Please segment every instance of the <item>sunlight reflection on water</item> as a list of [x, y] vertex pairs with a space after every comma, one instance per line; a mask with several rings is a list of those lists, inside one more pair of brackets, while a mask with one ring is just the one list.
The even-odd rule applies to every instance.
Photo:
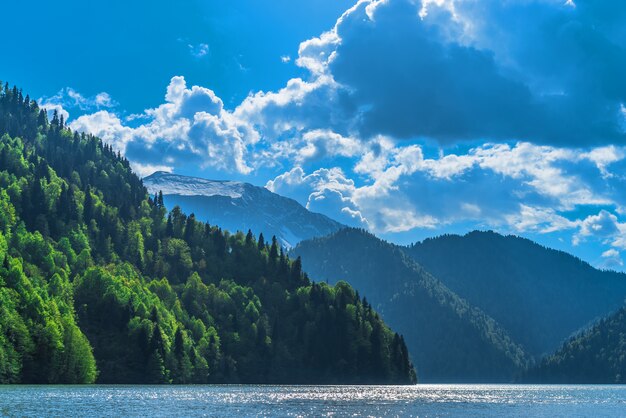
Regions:
[[229, 385], [225, 386], [0, 386], [0, 416], [158, 416], [287, 416], [291, 417], [308, 416], [418, 416], [422, 417], [451, 416], [564, 416], [568, 417], [585, 416], [626, 416], [626, 386], [458, 385], [374, 386], [275, 386]]

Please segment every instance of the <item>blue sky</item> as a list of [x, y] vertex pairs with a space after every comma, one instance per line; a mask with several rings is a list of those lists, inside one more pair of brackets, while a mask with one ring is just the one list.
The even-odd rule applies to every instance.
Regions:
[[123, 152], [142, 176], [158, 169], [210, 178], [243, 180], [266, 187], [347, 224], [364, 227], [393, 242], [406, 243], [442, 233], [463, 233], [477, 228], [521, 235], [577, 255], [599, 267], [623, 270], [622, 254], [626, 249], [626, 24], [626, 4], [602, 0], [513, 0], [505, 2], [470, 0], [357, 0], [125, 1], [34, 3], [5, 4], [5, 16], [29, 16], [29, 21], [5, 19], [0, 31], [6, 43], [0, 70], [3, 79], [18, 84], [49, 108], [65, 112], [73, 129], [97, 134]]

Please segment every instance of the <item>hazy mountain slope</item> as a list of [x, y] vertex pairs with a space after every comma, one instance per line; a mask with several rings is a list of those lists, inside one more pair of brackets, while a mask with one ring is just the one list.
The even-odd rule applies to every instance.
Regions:
[[323, 215], [311, 212], [294, 200], [276, 194], [264, 188], [241, 182], [227, 181], [216, 181], [184, 176], [163, 172], [157, 172], [143, 179], [145, 185], [152, 194], [162, 191], [166, 207], [180, 206], [186, 213], [194, 213], [196, 218], [232, 231], [240, 230], [245, 232], [249, 229], [258, 233], [262, 232], [267, 240], [275, 235], [283, 246], [290, 247], [305, 239], [327, 235], [345, 226]]
[[495, 321], [457, 296], [409, 258], [397, 247], [387, 243], [362, 230], [344, 229], [330, 236], [302, 242], [293, 250], [294, 254], [302, 257], [305, 269], [315, 278], [328, 281], [346, 280], [370, 301], [388, 323], [403, 334], [422, 382], [509, 381], [525, 363], [526, 359], [521, 349], [515, 345]]
[[407, 249], [407, 253], [453, 291], [484, 311], [504, 327], [515, 341], [523, 345], [526, 351], [536, 356], [553, 352], [571, 335], [622, 306], [626, 293], [626, 274], [601, 271], [566, 253], [545, 248], [529, 240], [512, 236], [504, 236], [491, 232], [476, 232], [464, 236], [450, 235], [426, 240]]
[[568, 341], [554, 354], [543, 360], [537, 368], [530, 370], [525, 380], [532, 382], [567, 383], [585, 383], [589, 384], [612, 383], [626, 384], [626, 308], [622, 308], [617, 312], [601, 321], [586, 331]]

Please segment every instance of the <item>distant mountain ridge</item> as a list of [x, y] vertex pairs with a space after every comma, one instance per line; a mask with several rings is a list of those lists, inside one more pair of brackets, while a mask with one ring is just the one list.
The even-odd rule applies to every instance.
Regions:
[[544, 247], [530, 240], [511, 235], [504, 236], [491, 231], [474, 231], [464, 235], [448, 235], [427, 239], [406, 248], [405, 252], [457, 294], [498, 321], [525, 350], [536, 358], [552, 353], [569, 337], [623, 306], [626, 295], [626, 274], [596, 269], [587, 263], [565, 252]]
[[186, 213], [194, 213], [197, 219], [218, 225], [233, 232], [239, 230], [245, 232], [249, 229], [258, 234], [262, 232], [267, 239], [275, 235], [282, 245], [289, 248], [303, 240], [327, 235], [346, 227], [322, 214], [311, 212], [294, 200], [274, 193], [265, 188], [242, 182], [210, 180], [158, 171], [143, 179], [144, 184], [152, 195], [162, 190], [166, 206], [171, 208], [178, 204]]
[[479, 309], [467, 303], [405, 254], [401, 247], [388, 243], [363, 230], [347, 228], [328, 236], [302, 242], [292, 250], [293, 256], [302, 256], [303, 266], [312, 277], [332, 283], [341, 280], [347, 281], [365, 297], [387, 322], [404, 335], [406, 343], [422, 382], [509, 382], [528, 365], [530, 360], [499, 324]]
[[[407, 247], [390, 244], [364, 231], [346, 228], [330, 236], [302, 242], [292, 250], [293, 255], [302, 256], [304, 268], [317, 280], [345, 280], [369, 300], [389, 324], [404, 334], [411, 355], [424, 382], [453, 382], [515, 380], [525, 377], [540, 382], [586, 382], [620, 382], [626, 374], [623, 350], [626, 335], [623, 309], [616, 315], [604, 319], [623, 306], [626, 295], [626, 274], [596, 269], [579, 259], [564, 252], [550, 249], [523, 238], [502, 235], [489, 231], [473, 231], [463, 236], [447, 235], [428, 239]], [[572, 358], [597, 366], [599, 371], [577, 372], [577, 364]], [[602, 319], [592, 330], [580, 332]], [[573, 334], [578, 336], [563, 345]], [[530, 364], [529, 374], [523, 371]]]

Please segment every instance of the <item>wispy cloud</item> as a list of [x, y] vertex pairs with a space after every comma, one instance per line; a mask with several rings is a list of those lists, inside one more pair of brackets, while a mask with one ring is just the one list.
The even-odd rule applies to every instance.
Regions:
[[88, 97], [83, 95], [71, 87], [66, 87], [53, 96], [47, 97], [43, 97], [38, 100], [41, 106], [49, 110], [56, 110], [64, 114], [66, 119], [70, 116], [67, 110], [77, 109], [83, 112], [87, 112], [106, 108], [109, 109], [118, 106], [118, 103], [112, 99], [108, 93], [104, 92], [99, 93], [93, 96]]
[[191, 55], [195, 58], [200, 59], [208, 55], [210, 51], [209, 45], [205, 43], [201, 43], [197, 44], [188, 44], [187, 46]]

